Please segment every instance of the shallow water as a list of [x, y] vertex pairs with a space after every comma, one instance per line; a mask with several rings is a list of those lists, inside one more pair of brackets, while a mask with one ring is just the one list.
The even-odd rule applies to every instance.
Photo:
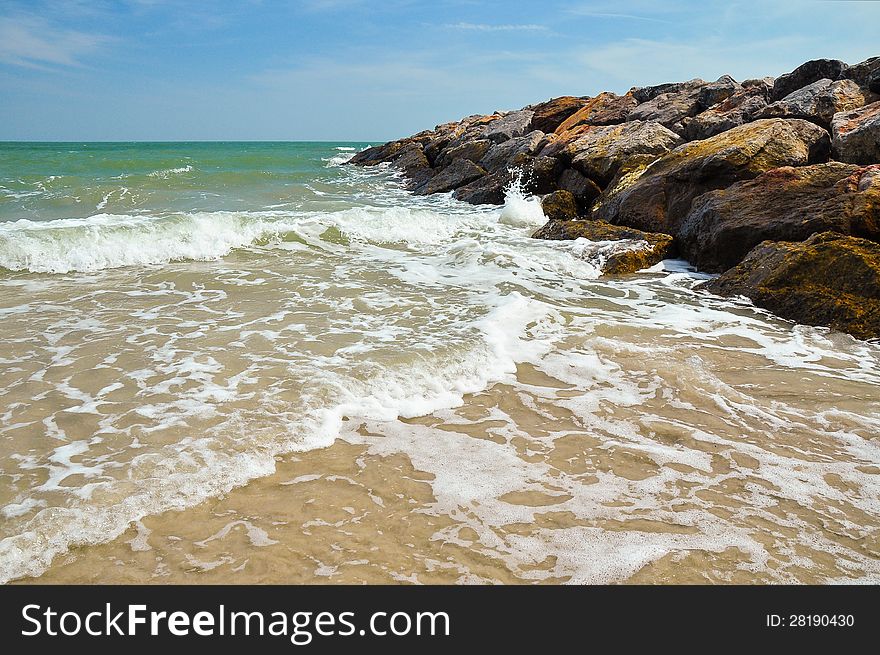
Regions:
[[341, 166], [359, 144], [1, 144], [0, 149], [0, 430], [0, 580], [143, 582], [878, 582], [880, 495], [880, 346], [822, 329], [791, 325], [752, 307], [692, 290], [703, 277], [674, 261], [630, 277], [599, 278], [600, 260], [620, 244], [536, 241], [527, 237], [543, 218], [536, 202], [512, 190], [504, 208], [471, 207], [444, 196], [411, 198], [390, 171]]

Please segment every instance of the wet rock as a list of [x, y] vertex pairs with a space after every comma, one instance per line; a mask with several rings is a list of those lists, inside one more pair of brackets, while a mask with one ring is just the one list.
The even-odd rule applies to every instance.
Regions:
[[822, 79], [797, 90], [757, 112], [756, 118], [800, 118], [812, 121], [828, 129], [835, 114], [839, 112], [852, 110], [865, 105], [865, 95], [857, 83], [848, 79], [833, 81], [829, 79]]
[[485, 204], [502, 205], [505, 201], [506, 190], [512, 182], [513, 174], [509, 171], [503, 170], [495, 173], [487, 174], [467, 184], [456, 189], [452, 196], [461, 201], [476, 205]]
[[495, 143], [501, 143], [510, 139], [520, 137], [531, 131], [531, 123], [534, 116], [534, 111], [524, 109], [512, 112], [501, 117], [487, 125], [483, 133], [483, 137]]
[[789, 73], [779, 76], [775, 81], [770, 98], [771, 101], [777, 101], [795, 91], [822, 79], [836, 80], [847, 67], [846, 63], [839, 60], [825, 59], [819, 59], [806, 62]]
[[813, 166], [777, 168], [762, 174], [755, 179], [734, 184], [725, 189], [709, 192], [695, 199], [689, 213], [682, 221], [676, 235], [682, 255], [702, 270], [719, 272], [738, 264], [754, 246], [763, 241], [803, 241], [815, 233], [828, 231], [880, 240], [880, 165], [862, 168], [856, 165], [830, 162]]
[[583, 108], [589, 99], [570, 96], [563, 96], [532, 106], [534, 112], [529, 129], [531, 131], [537, 130], [546, 133], [552, 133], [567, 119], [579, 110]]
[[425, 184], [433, 177], [434, 172], [424, 154], [422, 146], [416, 143], [410, 143], [391, 156], [389, 160], [393, 167], [403, 172], [407, 188], [413, 189]]
[[754, 248], [740, 264], [700, 287], [723, 296], [746, 296], [755, 304], [787, 319], [803, 324], [826, 326], [849, 333], [860, 339], [880, 339], [880, 243], [826, 231], [815, 235], [800, 243], [765, 241]]
[[545, 196], [541, 201], [541, 207], [546, 217], [551, 221], [559, 221], [572, 220], [576, 218], [578, 214], [578, 208], [574, 196], [569, 191], [563, 190], [558, 190]]
[[579, 137], [567, 145], [561, 153], [563, 159], [570, 162], [571, 167], [579, 171], [602, 186], [606, 186], [623, 168], [629, 170], [649, 164], [683, 143], [683, 139], [673, 132], [656, 122], [633, 121], [618, 125], [589, 127], [584, 130]]
[[644, 232], [639, 230], [613, 225], [600, 221], [566, 220], [551, 220], [531, 236], [535, 238], [551, 240], [571, 240], [582, 238], [597, 242], [613, 241], [634, 242], [621, 244], [623, 247], [611, 251], [601, 268], [605, 274], [627, 274], [646, 268], [675, 255], [673, 240], [669, 235]]
[[627, 116], [637, 105], [636, 99], [629, 94], [622, 96], [608, 92], [604, 92], [585, 102], [584, 106], [567, 118], [556, 128], [555, 133], [561, 135], [571, 131], [581, 126], [597, 126], [617, 124], [625, 121]]
[[581, 212], [585, 212], [589, 210], [595, 200], [602, 193], [602, 189], [594, 182], [575, 169], [567, 168], [560, 175], [557, 182], [558, 188], [570, 192], [574, 197]]
[[543, 195], [551, 192], [557, 188], [557, 181], [562, 172], [563, 164], [556, 158], [538, 156], [525, 163], [522, 169], [523, 173], [522, 178], [527, 190], [531, 193], [536, 194]]
[[628, 186], [618, 191], [605, 191], [593, 213], [595, 218], [648, 231], [675, 234], [678, 224], [689, 212], [693, 199], [705, 192], [726, 187], [738, 181], [753, 178], [771, 169], [789, 165], [803, 165], [826, 161], [831, 142], [827, 132], [813, 123], [801, 120], [765, 119], [743, 125], [701, 141], [693, 141], [678, 147], [660, 158]]
[[420, 186], [414, 188], [414, 193], [421, 195], [426, 195], [445, 192], [461, 187], [486, 174], [485, 170], [476, 164], [466, 159], [458, 159]]
[[880, 163], [880, 102], [876, 102], [855, 110], [836, 114], [832, 120], [831, 129], [833, 140], [833, 150], [836, 158], [841, 161], [862, 164]]

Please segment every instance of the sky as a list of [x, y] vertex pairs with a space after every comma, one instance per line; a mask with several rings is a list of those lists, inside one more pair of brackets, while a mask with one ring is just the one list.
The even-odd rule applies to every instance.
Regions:
[[378, 141], [404, 136], [465, 115], [512, 109], [560, 95], [594, 95], [604, 90], [622, 93], [631, 87], [699, 77], [711, 81], [726, 73], [739, 80], [785, 73], [810, 58], [831, 57], [854, 63], [880, 54], [880, 0], [689, 1], [605, 0], [482, 1], [465, 0], [0, 0], [0, 140], [337, 140]]

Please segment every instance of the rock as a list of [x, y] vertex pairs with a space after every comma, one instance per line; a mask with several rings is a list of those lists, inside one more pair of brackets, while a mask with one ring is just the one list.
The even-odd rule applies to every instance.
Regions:
[[685, 83], [675, 91], [660, 94], [634, 108], [627, 116], [627, 121], [652, 121], [657, 122], [677, 133], [683, 133], [682, 119], [694, 116], [704, 109], [701, 103], [701, 95], [706, 85], [702, 80], [692, 80], [691, 82]]
[[803, 120], [764, 119], [740, 126], [704, 140], [690, 142], [678, 147], [660, 158], [629, 186], [615, 192], [605, 191], [593, 213], [594, 218], [653, 232], [675, 234], [678, 224], [688, 213], [693, 199], [705, 192], [726, 187], [738, 181], [753, 178], [768, 170], [782, 166], [816, 163], [826, 160], [830, 145], [828, 133], [817, 125]]
[[[838, 79], [847, 79], [855, 81], [860, 86], [865, 87], [869, 87], [869, 78], [873, 75], [877, 75], [880, 70], [880, 57], [872, 57], [862, 62], [846, 67], [839, 76]], [[880, 88], [870, 90], [880, 93]]]
[[493, 144], [489, 139], [476, 139], [471, 141], [467, 141], [453, 147], [448, 147], [442, 151], [437, 158], [436, 165], [439, 169], [448, 165], [457, 159], [466, 159], [476, 163], [482, 159]]
[[562, 172], [563, 164], [556, 158], [538, 156], [525, 163], [522, 169], [523, 173], [522, 178], [527, 190], [531, 193], [536, 194], [543, 195], [551, 192], [557, 188], [557, 180]]
[[836, 158], [841, 161], [860, 164], [880, 163], [880, 101], [855, 110], [836, 114], [832, 120], [831, 129], [833, 137], [833, 148]]
[[578, 214], [578, 208], [574, 196], [569, 191], [563, 190], [557, 190], [545, 196], [541, 201], [541, 206], [544, 213], [547, 218], [552, 221], [559, 221], [572, 220], [576, 218]]
[[556, 128], [555, 133], [561, 135], [584, 125], [596, 126], [617, 124], [625, 121], [628, 114], [637, 105], [637, 101], [629, 94], [621, 96], [608, 92], [604, 92], [585, 102], [584, 106], [567, 118]]
[[848, 79], [833, 81], [829, 79], [823, 79], [806, 86], [765, 107], [756, 114], [756, 118], [800, 118], [812, 121], [828, 129], [835, 113], [852, 110], [865, 105], [865, 95], [856, 82]]
[[617, 125], [587, 127], [580, 136], [565, 147], [561, 154], [563, 159], [570, 162], [571, 166], [602, 186], [606, 186], [619, 172], [622, 168], [629, 170], [649, 164], [676, 147], [683, 143], [683, 139], [658, 123], [652, 122], [633, 121]]
[[434, 172], [424, 154], [422, 146], [416, 143], [410, 143], [393, 155], [390, 159], [393, 167], [403, 172], [406, 179], [406, 185], [408, 189], [413, 189], [425, 184], [433, 177]]
[[828, 231], [880, 240], [880, 165], [864, 168], [855, 165], [830, 162], [813, 166], [777, 168], [760, 175], [755, 179], [736, 183], [722, 190], [711, 191], [695, 199], [688, 214], [682, 221], [676, 235], [680, 250], [685, 258], [702, 270], [719, 272], [738, 264], [754, 246], [763, 241], [802, 241], [815, 233]]
[[578, 171], [567, 167], [560, 175], [557, 182], [558, 188], [569, 192], [573, 195], [581, 212], [585, 212], [589, 210], [595, 200], [602, 193], [602, 189], [594, 182], [586, 177]]
[[583, 107], [589, 99], [570, 96], [562, 96], [531, 107], [534, 112], [529, 129], [531, 131], [540, 131], [546, 133], [552, 133], [564, 121]]
[[490, 204], [499, 205], [504, 204], [506, 191], [512, 180], [512, 173], [505, 170], [483, 176], [467, 184], [456, 189], [452, 196], [461, 201], [476, 205], [481, 204]]
[[512, 138], [503, 142], [493, 144], [479, 162], [480, 166], [491, 172], [496, 172], [505, 168], [521, 166], [533, 155], [537, 152], [544, 138], [544, 134], [538, 131], [534, 131], [526, 135]]
[[651, 266], [675, 255], [673, 240], [669, 235], [645, 232], [629, 228], [613, 225], [600, 221], [566, 220], [551, 220], [531, 236], [535, 238], [551, 240], [573, 240], [579, 238], [585, 238], [591, 241], [631, 241], [633, 247], [616, 249], [608, 255], [602, 267], [604, 274], [621, 274], [632, 273]]
[[485, 175], [486, 171], [476, 164], [466, 159], [458, 159], [420, 186], [414, 188], [414, 193], [421, 195], [426, 195], [445, 192], [455, 189]]
[[870, 91], [877, 94], [880, 94], [880, 70], [876, 70], [868, 76], [867, 81], [867, 85]]
[[742, 88], [733, 78], [728, 75], [724, 75], [714, 82], [705, 85], [700, 88], [698, 96], [698, 104], [701, 110], [707, 109], [731, 97], [734, 93]]
[[523, 136], [529, 132], [532, 120], [534, 116], [534, 112], [530, 110], [520, 110], [509, 113], [487, 125], [482, 135], [483, 137], [495, 143], [501, 143], [507, 140]]
[[639, 104], [651, 101], [659, 95], [669, 93], [676, 93], [687, 87], [699, 86], [705, 83], [703, 80], [696, 78], [686, 82], [668, 83], [646, 87], [634, 87], [628, 92]]
[[789, 73], [779, 76], [776, 80], [770, 97], [770, 101], [777, 101], [797, 90], [825, 78], [836, 80], [847, 67], [846, 63], [838, 60], [824, 59], [819, 59], [806, 62]]
[[849, 333], [859, 339], [875, 339], [880, 337], [880, 243], [825, 231], [799, 243], [765, 241], [754, 248], [742, 262], [715, 279], [701, 285], [705, 290], [724, 296], [747, 296], [756, 305], [797, 323], [826, 326]]
[[766, 106], [766, 88], [756, 85], [748, 87], [744, 86], [728, 98], [693, 117], [686, 117], [682, 119], [682, 134], [686, 140], [699, 140], [708, 138], [753, 120], [755, 115]]
[[561, 165], [557, 159], [539, 157], [527, 160], [519, 167], [505, 168], [493, 173], [488, 174], [458, 189], [453, 194], [456, 199], [473, 204], [494, 204], [499, 205], [504, 203], [507, 189], [515, 184], [519, 184], [526, 193], [536, 195], [544, 195], [557, 189], [556, 181]]
[[756, 78], [744, 80], [741, 84], [742, 89], [750, 90], [753, 92], [759, 92], [763, 94], [765, 100], [769, 101], [775, 81], [775, 78], [769, 76], [762, 78]]

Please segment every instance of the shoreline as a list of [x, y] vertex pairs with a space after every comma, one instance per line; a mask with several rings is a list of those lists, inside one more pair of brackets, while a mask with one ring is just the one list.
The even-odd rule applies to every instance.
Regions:
[[678, 253], [702, 271], [720, 274], [720, 278], [704, 285], [707, 291], [729, 297], [746, 296], [756, 305], [797, 323], [830, 327], [869, 341], [880, 337], [880, 56], [854, 65], [832, 59], [810, 60], [784, 76], [738, 81], [726, 75], [711, 83], [698, 79], [633, 89], [621, 96], [606, 91], [594, 97], [561, 96], [514, 111], [472, 116], [358, 152], [349, 162], [360, 167], [387, 164], [402, 172], [414, 195], [452, 192], [454, 198], [474, 204], [501, 204], [510, 186], [522, 182], [525, 191], [543, 198], [548, 224], [534, 235], [542, 239], [636, 240], [644, 245], [625, 261], [613, 261], [605, 273], [628, 274]]

